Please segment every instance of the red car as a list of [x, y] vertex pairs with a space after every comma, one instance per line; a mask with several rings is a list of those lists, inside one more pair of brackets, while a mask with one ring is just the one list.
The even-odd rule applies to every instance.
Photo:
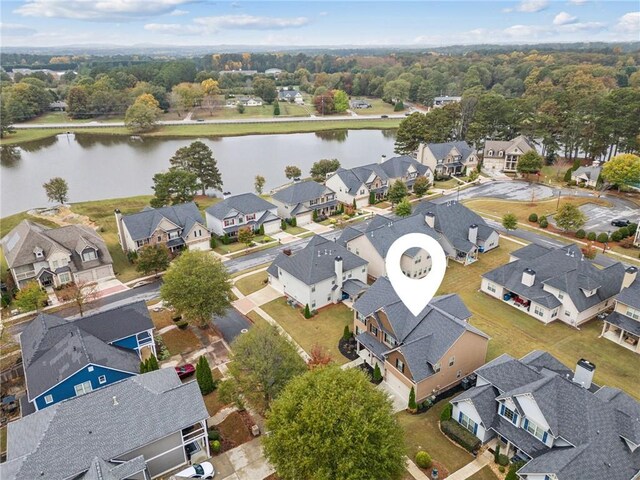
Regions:
[[176, 365], [175, 370], [181, 380], [182, 379], [187, 378], [195, 373], [195, 368], [193, 364], [186, 364], [182, 366], [177, 366]]

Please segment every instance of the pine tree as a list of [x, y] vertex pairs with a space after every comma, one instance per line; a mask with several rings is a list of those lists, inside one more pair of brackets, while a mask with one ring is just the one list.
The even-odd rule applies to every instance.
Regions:
[[306, 304], [304, 310], [304, 317], [307, 319], [311, 318], [311, 313], [310, 308], [308, 304]]
[[200, 388], [202, 395], [206, 395], [214, 391], [216, 387], [209, 364], [207, 359], [204, 355], [200, 357], [196, 366], [196, 379]]
[[147, 371], [152, 371], [159, 370], [159, 364], [156, 357], [152, 354], [148, 360], [147, 361], [148, 363], [146, 372]]
[[139, 368], [140, 374], [142, 374], [147, 372], [146, 361], [141, 361], [140, 364]]
[[382, 380], [382, 376], [380, 368], [378, 364], [376, 363], [373, 373], [373, 379], [375, 382], [379, 382]]
[[494, 454], [494, 463], [498, 463], [500, 454], [500, 445], [499, 443], [496, 447]]
[[409, 410], [414, 411], [417, 409], [416, 399], [415, 396], [415, 390], [413, 386], [412, 387], [410, 393], [408, 404], [408, 406]]

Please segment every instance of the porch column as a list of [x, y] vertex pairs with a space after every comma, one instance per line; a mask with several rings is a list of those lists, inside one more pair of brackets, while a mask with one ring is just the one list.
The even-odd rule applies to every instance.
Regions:
[[621, 327], [620, 332], [618, 343], [622, 343], [623, 339], [624, 331]]
[[601, 333], [599, 337], [600, 339], [606, 332], [606, 331], [608, 324], [605, 320], [603, 323], [603, 327]]
[[206, 420], [200, 422], [204, 429], [205, 435], [204, 439], [203, 439], [206, 446], [207, 456], [207, 458], [211, 457], [210, 448], [208, 438], [208, 432], [207, 427]]

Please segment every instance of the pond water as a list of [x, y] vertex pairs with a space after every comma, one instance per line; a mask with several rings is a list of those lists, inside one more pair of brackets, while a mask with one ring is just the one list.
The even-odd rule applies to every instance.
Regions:
[[[29, 209], [49, 205], [42, 184], [54, 177], [62, 177], [69, 183], [69, 202], [77, 202], [149, 194], [153, 193], [151, 188], [153, 175], [168, 168], [170, 158], [176, 150], [191, 143], [194, 139], [147, 139], [79, 134], [64, 134], [14, 147], [2, 147], [0, 167], [0, 218]], [[325, 158], [337, 158], [345, 168], [379, 161], [381, 155], [392, 156], [396, 130], [338, 130], [315, 133], [260, 135], [200, 139], [212, 149], [223, 178], [224, 190], [236, 194], [254, 190], [254, 177], [259, 174], [266, 178], [265, 192], [286, 182], [283, 169], [288, 165], [297, 165], [306, 177], [313, 162]]]

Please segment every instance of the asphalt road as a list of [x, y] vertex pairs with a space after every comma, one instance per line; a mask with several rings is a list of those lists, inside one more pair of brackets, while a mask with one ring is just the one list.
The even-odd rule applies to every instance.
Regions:
[[247, 318], [234, 308], [230, 308], [223, 317], [214, 317], [213, 322], [222, 335], [227, 344], [231, 344], [236, 337], [251, 327], [252, 323]]

